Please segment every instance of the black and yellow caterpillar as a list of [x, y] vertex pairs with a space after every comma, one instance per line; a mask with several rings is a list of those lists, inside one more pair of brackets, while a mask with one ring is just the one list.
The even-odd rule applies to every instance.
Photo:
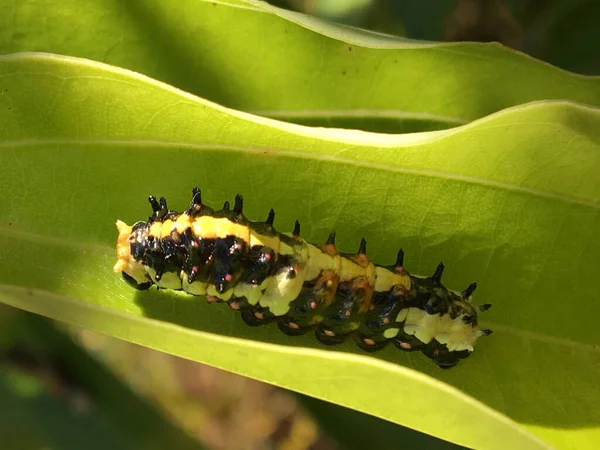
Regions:
[[441, 262], [431, 277], [414, 276], [405, 270], [403, 250], [399, 251], [395, 265], [389, 266], [374, 265], [366, 255], [366, 241], [362, 239], [357, 254], [339, 254], [336, 248], [334, 232], [323, 245], [309, 244], [300, 237], [300, 224], [296, 221], [293, 233], [278, 233], [273, 226], [275, 214], [271, 209], [266, 222], [250, 222], [243, 214], [243, 198], [237, 194], [233, 208], [226, 202], [221, 210], [216, 211], [202, 203], [200, 189], [194, 188], [191, 204], [184, 213], [169, 210], [165, 198], [148, 197], [153, 213], [146, 222], [141, 221], [130, 226], [118, 220], [117, 262], [114, 267], [132, 287], [144, 291], [154, 284], [161, 288], [177, 289], [215, 301], [227, 302], [232, 309], [240, 311], [245, 322], [254, 326], [276, 321], [283, 332], [289, 335], [300, 335], [314, 329], [317, 339], [327, 345], [338, 344], [352, 334], [361, 348], [367, 351], [376, 351], [393, 341], [398, 348], [407, 351], [420, 350], [442, 368], [449, 368], [470, 355], [478, 336], [489, 335], [491, 330], [478, 330], [478, 312], [487, 310], [491, 305], [471, 306], [471, 296], [477, 285], [473, 283], [461, 293], [447, 289], [441, 282], [444, 267]]

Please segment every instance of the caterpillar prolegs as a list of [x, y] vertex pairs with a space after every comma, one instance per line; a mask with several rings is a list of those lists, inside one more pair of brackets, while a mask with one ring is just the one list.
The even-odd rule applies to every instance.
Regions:
[[116, 247], [118, 260], [114, 267], [115, 272], [120, 272], [127, 283], [139, 290], [146, 290], [154, 283], [160, 288], [183, 290], [193, 295], [204, 296], [211, 302], [227, 302], [232, 309], [240, 311], [244, 322], [254, 326], [276, 321], [281, 331], [289, 335], [301, 335], [313, 329], [318, 340], [327, 345], [338, 344], [352, 335], [361, 348], [367, 351], [379, 350], [391, 342], [404, 351], [420, 350], [442, 368], [449, 368], [470, 355], [478, 337], [491, 334], [491, 330], [478, 330], [478, 312], [487, 310], [491, 305], [472, 306], [471, 299], [476, 282], [461, 292], [447, 289], [441, 282], [444, 265], [440, 263], [431, 277], [412, 276], [404, 267], [404, 252], [400, 250], [394, 265], [384, 266], [371, 263], [366, 253], [366, 241], [362, 239], [356, 255], [337, 252], [333, 231], [324, 244], [309, 244], [300, 237], [300, 225], [297, 220], [292, 233], [279, 233], [273, 227], [275, 212], [271, 209], [265, 222], [251, 222], [243, 214], [243, 198], [237, 194], [233, 208], [226, 201], [222, 209], [216, 211], [202, 203], [200, 189], [193, 188], [191, 205], [182, 213], [168, 209], [166, 199], [148, 197], [153, 211], [149, 219], [130, 226], [119, 220], [116, 225], [119, 233]]

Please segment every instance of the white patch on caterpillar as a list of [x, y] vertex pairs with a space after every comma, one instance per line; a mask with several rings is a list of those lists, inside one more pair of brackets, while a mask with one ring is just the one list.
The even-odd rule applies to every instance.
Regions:
[[268, 307], [274, 315], [279, 316], [286, 314], [289, 310], [289, 304], [299, 296], [301, 289], [303, 285], [306, 268], [301, 271], [295, 270], [295, 277], [291, 278], [288, 277], [289, 271], [294, 269], [289, 268], [281, 271], [272, 278], [267, 288], [260, 299], [260, 305], [264, 307]]
[[147, 283], [148, 279], [146, 275], [146, 270], [142, 264], [132, 259], [131, 258], [124, 268], [120, 269], [115, 266], [115, 272], [120, 271], [124, 272], [130, 276], [139, 284]]
[[[420, 340], [425, 343], [428, 343], [431, 339], [431, 330], [423, 330], [423, 325], [425, 325], [425, 317], [429, 315], [423, 310], [416, 308], [409, 308], [408, 313], [405, 320], [404, 328], [404, 332], [410, 335], [414, 335]], [[422, 340], [421, 337], [422, 337], [427, 340]]]
[[182, 284], [179, 275], [173, 272], [167, 272], [163, 273], [160, 280], [156, 281], [156, 271], [152, 267], [148, 266], [143, 266], [153, 282], [158, 286], [162, 288], [169, 289], [182, 289]]
[[474, 327], [470, 324], [465, 324], [462, 320], [462, 316], [452, 319], [447, 315], [441, 318], [439, 327], [437, 328], [436, 340], [442, 344], [446, 344], [450, 351], [468, 350], [472, 351], [474, 350], [473, 346], [478, 336], [477, 333], [477, 327]]
[[226, 291], [223, 293], [219, 293], [216, 288], [214, 284], [209, 284], [207, 288], [206, 295], [209, 296], [215, 297], [221, 300], [225, 301], [229, 300], [232, 296], [234, 292], [234, 289], [230, 289]]
[[234, 293], [235, 297], [245, 297], [250, 305], [255, 305], [259, 303], [263, 294], [270, 282], [273, 277], [268, 277], [263, 281], [261, 285], [255, 285], [244, 283], [239, 283], [234, 289]]
[[469, 324], [465, 324], [462, 320], [462, 315], [451, 320], [449, 313], [442, 316], [438, 314], [429, 315], [426, 311], [415, 308], [409, 308], [404, 327], [405, 334], [413, 335], [422, 342], [427, 344], [434, 338], [441, 344], [445, 344], [450, 351], [473, 350], [473, 345], [478, 337], [477, 328]]
[[439, 326], [441, 317], [439, 314], [429, 314], [425, 313], [422, 317], [418, 325], [414, 334], [415, 337], [424, 343], [429, 343], [436, 336], [437, 330]]
[[410, 277], [405, 273], [395, 273], [383, 267], [376, 267], [375, 270], [376, 279], [374, 287], [375, 292], [385, 292], [389, 291], [396, 286], [400, 286], [408, 292], [411, 288]]
[[182, 284], [181, 280], [177, 274], [173, 272], [164, 272], [160, 280], [157, 284], [159, 287], [169, 289], [182, 289]]
[[407, 318], [409, 311], [410, 308], [403, 308], [398, 314], [395, 320], [397, 322], [404, 322]]
[[319, 248], [311, 244], [308, 244], [308, 253], [309, 257], [307, 266], [306, 279], [307, 281], [313, 280], [319, 277], [322, 271], [327, 270], [332, 270], [339, 279], [341, 271], [341, 257], [339, 254], [331, 255], [324, 252]]
[[398, 335], [399, 331], [400, 331], [399, 328], [390, 328], [386, 330], [385, 330], [383, 334], [385, 338], [389, 339], [393, 338]]
[[208, 283], [204, 283], [199, 281], [194, 281], [192, 284], [188, 283], [188, 275], [183, 271], [181, 271], [180, 276], [182, 280], [182, 287], [184, 291], [189, 293], [193, 295], [202, 296], [206, 295], [207, 291]]
[[[298, 297], [306, 278], [307, 266], [309, 255], [308, 245], [304, 240], [296, 241], [293, 247], [281, 241], [280, 248], [280, 255], [292, 255], [290, 266], [282, 269], [270, 280], [268, 285], [260, 300], [260, 305], [269, 308], [270, 312], [277, 316], [285, 315], [289, 310], [289, 304]], [[288, 236], [295, 238], [292, 234], [285, 234]], [[294, 274], [292, 277], [289, 276], [292, 270]]]

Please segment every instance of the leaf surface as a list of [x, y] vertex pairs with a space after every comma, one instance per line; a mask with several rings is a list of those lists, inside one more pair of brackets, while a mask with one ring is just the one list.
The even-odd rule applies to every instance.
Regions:
[[566, 72], [496, 44], [464, 43], [434, 43], [408, 40], [334, 24], [251, 0], [180, 0], [176, 2], [161, 0], [62, 0], [58, 6], [55, 0], [15, 0], [0, 5], [0, 54], [40, 51], [86, 58], [133, 70], [228, 107], [303, 124], [399, 133], [449, 128], [469, 122], [505, 108], [536, 100], [563, 99], [600, 106], [600, 77], [586, 77]]
[[[362, 411], [470, 448], [547, 448], [542, 440], [558, 448], [594, 448], [600, 435], [597, 378], [600, 368], [596, 271], [600, 256], [599, 110], [570, 102], [540, 102], [513, 108], [453, 130], [395, 136], [344, 130], [304, 128], [227, 109], [135, 73], [89, 61], [43, 54], [0, 56], [0, 249], [0, 300], [14, 306], [268, 382]], [[165, 196], [174, 210], [186, 208], [192, 185], [201, 186], [205, 202], [217, 206], [238, 192], [245, 196], [245, 215], [259, 221], [274, 206], [278, 230], [289, 231], [298, 217], [306, 240], [320, 242], [335, 228], [341, 251], [355, 251], [362, 236], [367, 237], [369, 256], [376, 262], [391, 263], [400, 245], [406, 250], [406, 267], [413, 273], [430, 274], [441, 259], [446, 265], [445, 284], [459, 290], [475, 280], [480, 284], [474, 302], [495, 304], [482, 321], [496, 333], [480, 341], [473, 355], [450, 371], [442, 371], [421, 354], [407, 354], [390, 347], [376, 355], [364, 355], [350, 342], [336, 348], [324, 348], [311, 336], [293, 338], [281, 334], [275, 326], [249, 328], [233, 311], [178, 292], [160, 291], [135, 292], [113, 274], [116, 218], [131, 223], [148, 217], [147, 194]]]

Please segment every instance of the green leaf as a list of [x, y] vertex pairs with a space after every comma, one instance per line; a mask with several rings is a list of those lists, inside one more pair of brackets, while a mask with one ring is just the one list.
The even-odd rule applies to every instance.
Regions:
[[303, 124], [397, 132], [425, 131], [460, 125], [508, 107], [536, 100], [563, 99], [600, 106], [600, 78], [571, 74], [496, 44], [464, 43], [432, 43], [407, 40], [333, 24], [251, 0], [208, 1], [204, 0], [129, 0], [62, 0], [59, 5], [55, 0], [15, 0], [0, 5], [0, 54], [25, 51], [42, 51], [86, 58], [137, 71], [228, 107]]
[[[0, 300], [24, 309], [261, 380], [368, 413], [470, 448], [545, 448], [540, 438], [559, 448], [593, 448], [600, 437], [597, 377], [600, 366], [596, 272], [600, 256], [599, 110], [570, 102], [540, 102], [516, 107], [452, 130], [406, 135], [382, 135], [356, 131], [306, 128], [229, 110], [134, 73], [88, 61], [41, 54], [0, 56], [0, 157], [2, 196], [0, 200]], [[442, 372], [423, 355], [404, 353], [390, 347], [375, 355], [362, 354], [351, 341], [337, 348], [321, 347], [312, 336], [287, 337], [272, 326], [251, 328], [224, 305], [212, 305], [182, 293], [160, 290], [134, 292], [113, 273], [116, 218], [130, 223], [148, 217], [147, 194], [164, 195], [173, 209], [188, 206], [191, 186], [200, 185], [206, 202], [218, 205], [238, 192], [246, 196], [246, 216], [259, 221], [274, 206], [279, 230], [289, 230], [299, 217], [306, 240], [320, 242], [335, 228], [342, 251], [354, 251], [362, 235], [369, 240], [369, 255], [378, 263], [392, 263], [397, 247], [405, 248], [407, 268], [414, 273], [429, 274], [441, 259], [447, 265], [446, 284], [459, 290], [477, 279], [476, 303], [494, 303], [484, 321], [496, 334], [479, 342], [474, 355], [454, 369]]]

